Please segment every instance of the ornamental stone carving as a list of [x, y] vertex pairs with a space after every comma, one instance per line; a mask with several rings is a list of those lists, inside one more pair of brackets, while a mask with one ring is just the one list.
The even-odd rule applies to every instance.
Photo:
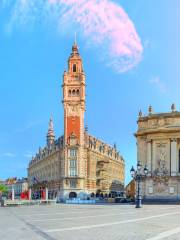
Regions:
[[165, 125], [169, 125], [173, 124], [174, 121], [173, 118], [166, 118], [165, 121]]
[[153, 179], [153, 183], [155, 190], [157, 193], [161, 193], [165, 191], [166, 191], [166, 190], [168, 186], [169, 178], [168, 176], [154, 176]]
[[163, 118], [160, 118], [158, 121], [158, 126], [161, 127], [165, 124], [165, 122]]
[[157, 155], [156, 159], [157, 167], [154, 172], [154, 175], [163, 176], [167, 175], [168, 174], [167, 163], [167, 157], [166, 144], [159, 143], [161, 144], [157, 145]]
[[155, 119], [151, 120], [148, 121], [148, 126], [149, 128], [153, 128], [157, 126], [157, 120]]
[[80, 114], [80, 109], [78, 105], [70, 105], [72, 106], [67, 106], [67, 115], [70, 116], [79, 116]]

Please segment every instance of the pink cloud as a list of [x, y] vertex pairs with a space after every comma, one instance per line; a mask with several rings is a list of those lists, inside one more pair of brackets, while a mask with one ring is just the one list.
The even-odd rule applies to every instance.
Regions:
[[97, 49], [101, 60], [107, 65], [119, 72], [125, 72], [133, 68], [141, 61], [143, 49], [141, 42], [134, 25], [122, 7], [115, 3], [109, 0], [37, 0], [16, 0], [16, 3], [14, 7], [14, 13], [12, 17], [13, 21], [19, 20], [24, 22], [31, 21], [35, 22], [37, 19], [41, 18], [42, 22], [47, 22], [47, 19], [54, 18], [61, 32], [63, 25], [64, 31], [77, 31], [74, 29], [78, 29], [78, 34], [82, 36], [87, 44], [93, 48]]

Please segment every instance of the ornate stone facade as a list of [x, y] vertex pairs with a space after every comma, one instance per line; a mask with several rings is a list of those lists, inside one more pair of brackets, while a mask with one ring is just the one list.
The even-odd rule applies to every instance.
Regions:
[[63, 199], [70, 197], [83, 197], [93, 193], [108, 193], [112, 191], [118, 191], [124, 184], [124, 169], [125, 165], [123, 157], [119, 153], [116, 148], [109, 145], [90, 135], [84, 127], [85, 101], [85, 75], [83, 68], [82, 60], [79, 53], [77, 44], [75, 43], [72, 48], [72, 52], [68, 61], [68, 71], [64, 72], [62, 89], [63, 91], [64, 121], [64, 135], [55, 141], [52, 118], [50, 119], [49, 128], [47, 136], [47, 146], [39, 151], [29, 164], [28, 174], [30, 185], [35, 190], [41, 188], [48, 187], [49, 191], [54, 195], [58, 194], [59, 198]]
[[154, 113], [151, 105], [149, 108], [149, 113], [147, 116], [143, 116], [142, 112], [140, 110], [138, 121], [138, 129], [135, 135], [137, 139], [137, 158], [143, 166], [146, 164], [149, 170], [148, 177], [142, 181], [142, 195], [144, 199], [153, 199], [176, 200], [180, 199], [180, 112], [175, 111], [175, 107], [174, 103], [171, 107], [171, 112], [167, 113]]

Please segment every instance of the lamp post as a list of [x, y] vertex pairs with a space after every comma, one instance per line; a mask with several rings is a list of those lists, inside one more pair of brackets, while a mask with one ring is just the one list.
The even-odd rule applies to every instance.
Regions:
[[142, 171], [142, 166], [140, 162], [138, 161], [137, 165], [137, 169], [136, 171], [132, 165], [132, 167], [130, 171], [132, 177], [137, 183], [137, 193], [136, 204], [136, 208], [141, 208], [142, 206], [141, 202], [140, 187], [140, 183], [142, 179], [146, 177], [148, 173], [148, 169], [146, 165], [145, 166], [143, 170]]

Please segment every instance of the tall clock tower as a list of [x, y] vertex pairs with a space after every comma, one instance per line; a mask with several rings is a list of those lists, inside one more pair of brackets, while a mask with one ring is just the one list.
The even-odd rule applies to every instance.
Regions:
[[63, 82], [63, 94], [64, 116], [64, 169], [64, 173], [65, 181], [64, 188], [68, 191], [79, 190], [83, 191], [84, 187], [85, 170], [84, 151], [84, 124], [85, 102], [85, 74], [83, 70], [83, 66], [81, 56], [80, 56], [76, 40], [72, 48], [72, 52], [68, 60], [68, 72], [64, 71]]

